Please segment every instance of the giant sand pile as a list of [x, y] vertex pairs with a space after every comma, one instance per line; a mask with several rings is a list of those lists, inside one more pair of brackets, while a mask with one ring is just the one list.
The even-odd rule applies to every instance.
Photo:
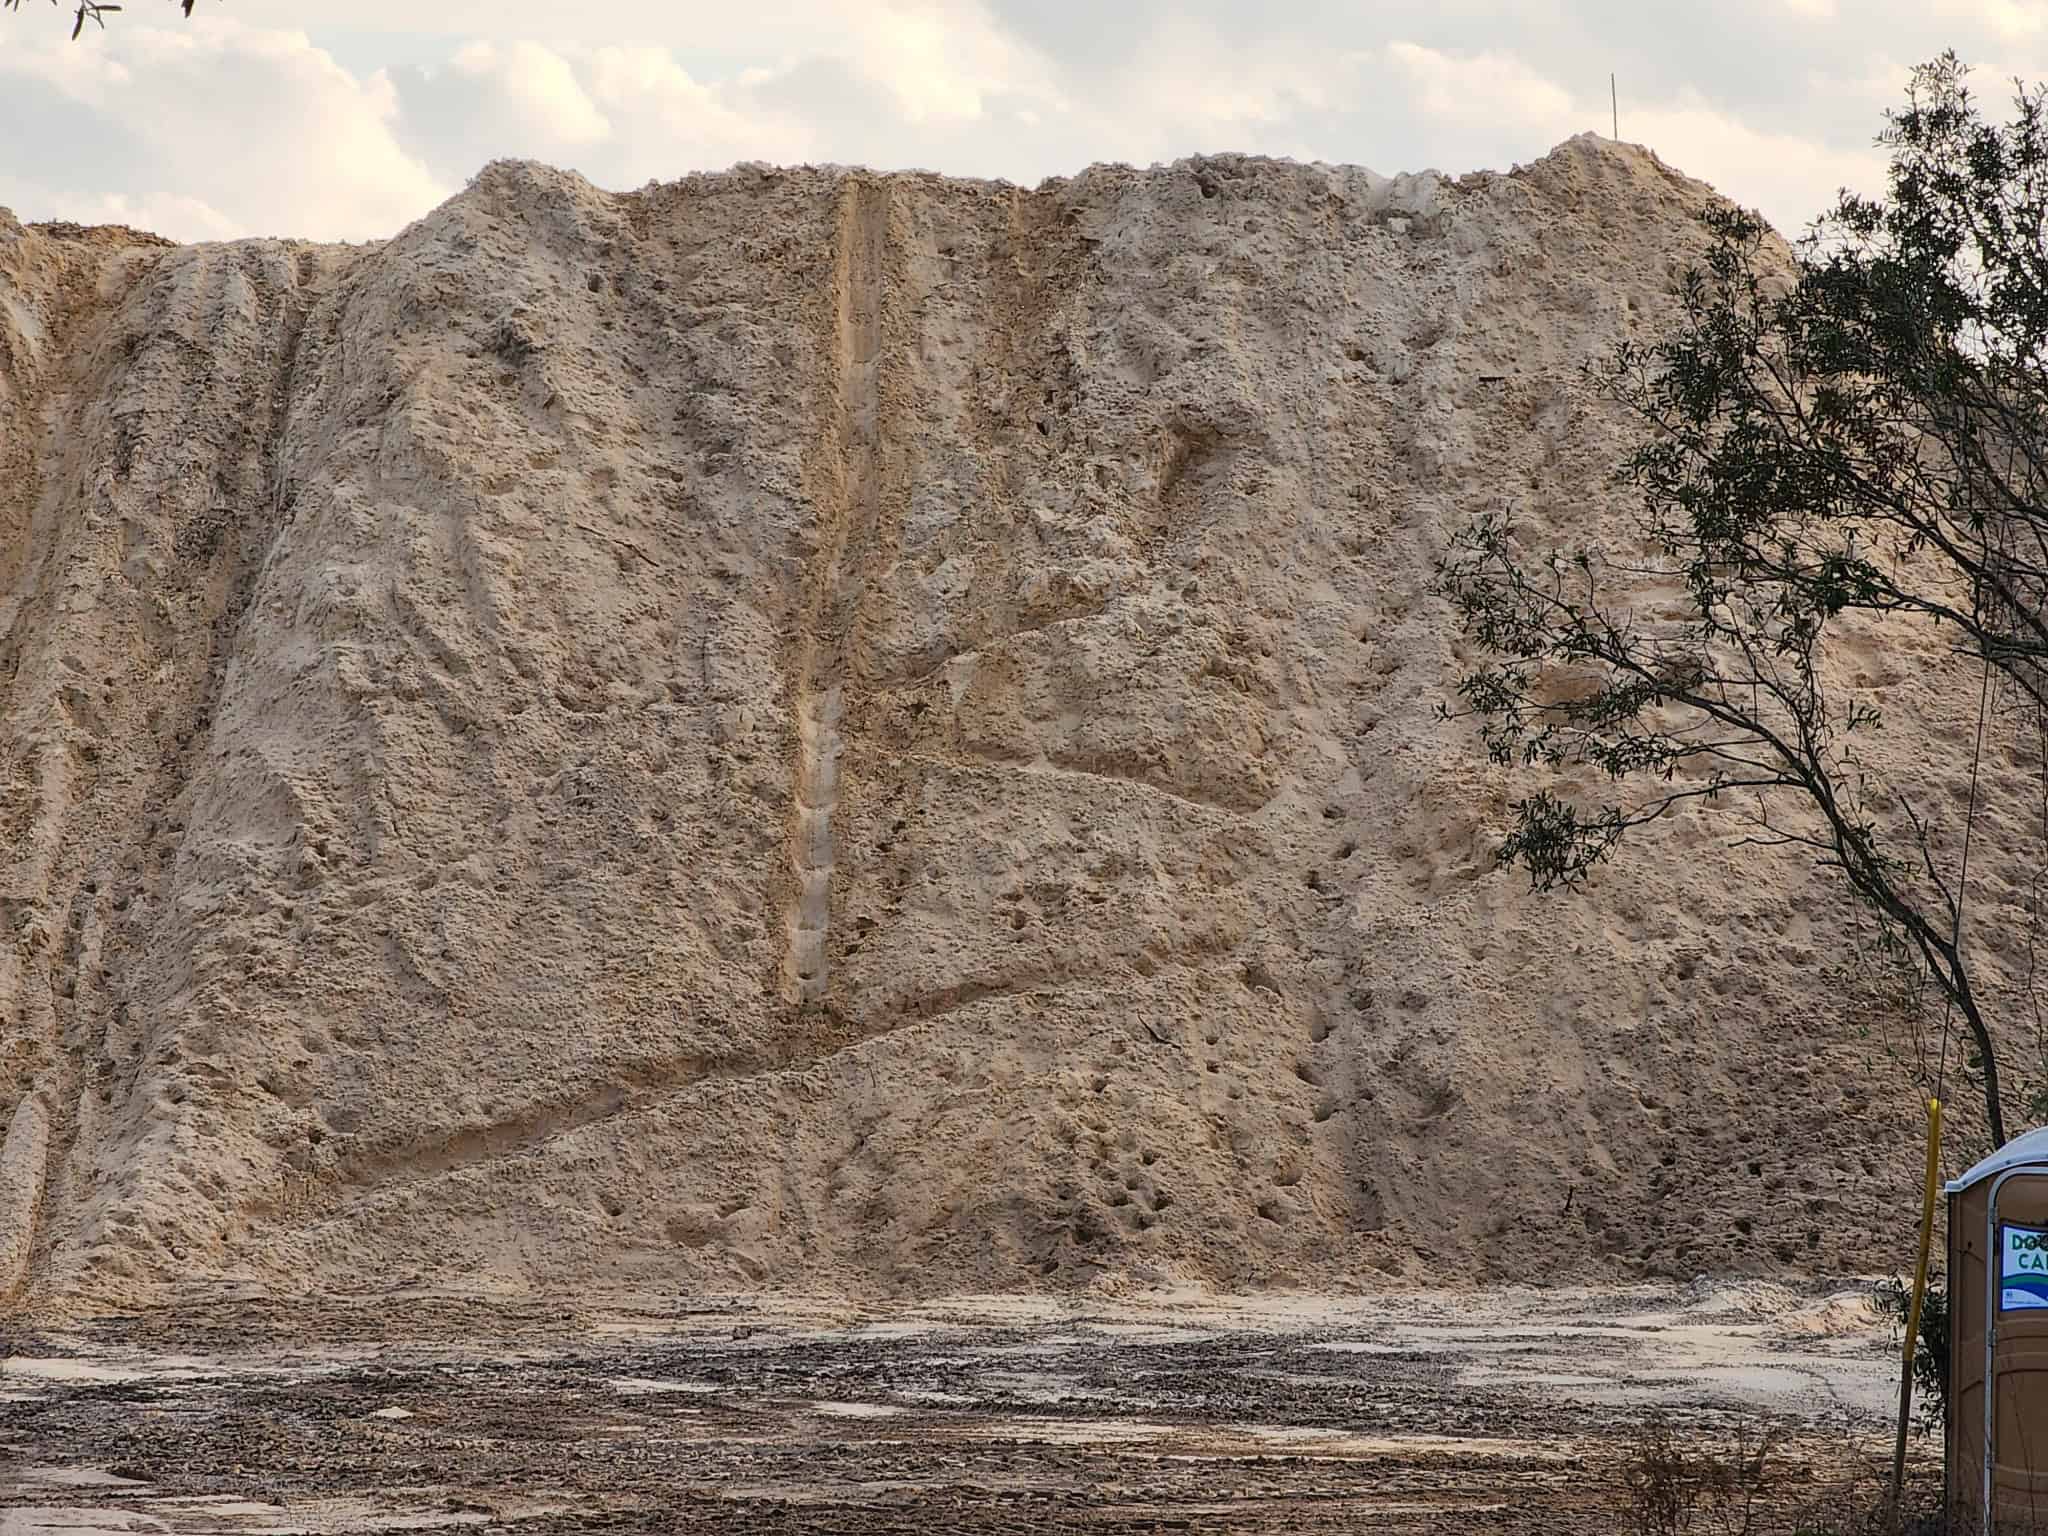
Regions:
[[[0, 223], [1, 827], [0, 1282], [15, 1304], [165, 1299], [192, 1282], [519, 1292], [794, 1290], [865, 1295], [1094, 1286], [1357, 1286], [1892, 1268], [1918, 1157], [1913, 1083], [1840, 967], [1849, 914], [1798, 857], [1738, 846], [1712, 812], [1673, 817], [1583, 899], [1535, 896], [1490, 865], [1512, 787], [1434, 714], [1458, 668], [1455, 635], [1426, 583], [1451, 528], [1500, 504], [1559, 532], [1613, 521], [1625, 427], [1578, 373], [1622, 336], [1654, 334], [1710, 193], [1641, 152], [1581, 137], [1524, 169], [1451, 181], [1227, 157], [1017, 187], [916, 175], [744, 168], [616, 196], [548, 168], [504, 162], [388, 244], [344, 248], [266, 239], [176, 248], [130, 231]], [[1880, 642], [1856, 662], [1918, 753], [1969, 741], [1975, 676], [1939, 648]], [[2022, 815], [2019, 778], [1992, 785], [1992, 815]]]

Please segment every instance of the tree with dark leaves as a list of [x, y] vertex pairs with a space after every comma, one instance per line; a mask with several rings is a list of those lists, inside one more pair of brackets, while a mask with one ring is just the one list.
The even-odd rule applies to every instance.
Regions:
[[[52, 0], [52, 4], [75, 4], [74, 25], [71, 36], [74, 41], [80, 34], [86, 22], [90, 19], [104, 29], [104, 15], [125, 9], [121, 3], [105, 3], [101, 0]], [[184, 16], [190, 18], [196, 0], [174, 0], [180, 7]], [[18, 10], [22, 0], [3, 0], [9, 10]]]
[[[1952, 52], [1915, 70], [1904, 109], [1887, 113], [1888, 195], [1844, 195], [1789, 253], [1754, 216], [1725, 206], [1710, 212], [1708, 256], [1683, 282], [1674, 330], [1655, 344], [1623, 343], [1599, 371], [1601, 384], [1644, 428], [1617, 477], [1636, 492], [1643, 557], [1614, 558], [1597, 548], [1534, 548], [1503, 512], [1461, 531], [1437, 572], [1476, 656], [1445, 715], [1476, 720], [1491, 758], [1524, 769], [1597, 770], [1620, 798], [1593, 807], [1545, 787], [1518, 801], [1500, 857], [1544, 889], [1579, 885], [1633, 830], [1689, 802], [1736, 799], [1748, 841], [1804, 848], [1868, 907], [1889, 950], [1938, 987], [1969, 1030], [1992, 1143], [2003, 1143], [2000, 1031], [1987, 1015], [1962, 933], [1963, 869], [1936, 855], [1923, 800], [1869, 771], [1857, 748], [1883, 723], [1880, 708], [1828, 666], [1830, 643], [1856, 615], [1937, 627], [1981, 672], [1986, 698], [2019, 715], [2048, 758], [2048, 139], [2043, 90], [2018, 84], [2010, 122], [1986, 121]], [[2040, 912], [2048, 854], [2048, 797], [2032, 866], [2005, 872]], [[2029, 974], [2024, 999], [2037, 1016], [2041, 996]]]

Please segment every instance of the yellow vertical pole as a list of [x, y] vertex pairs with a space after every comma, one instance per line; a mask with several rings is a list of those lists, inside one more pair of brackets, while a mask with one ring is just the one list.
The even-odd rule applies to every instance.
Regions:
[[1928, 1099], [1928, 1133], [1923, 1200], [1914, 1283], [1903, 1343], [1900, 1399], [1891, 1478], [1891, 1508], [1896, 1522], [1902, 1497], [1906, 1444], [1911, 1411], [1913, 1367], [1924, 1302], [1936, 1195], [1941, 1124], [1941, 1106], [1938, 1098]]

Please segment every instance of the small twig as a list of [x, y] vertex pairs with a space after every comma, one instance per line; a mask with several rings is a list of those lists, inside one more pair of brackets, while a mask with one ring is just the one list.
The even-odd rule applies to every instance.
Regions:
[[572, 526], [593, 536], [615, 544], [625, 549], [655, 569], [661, 569], [660, 564], [633, 542], [604, 532], [586, 523], [572, 520]]

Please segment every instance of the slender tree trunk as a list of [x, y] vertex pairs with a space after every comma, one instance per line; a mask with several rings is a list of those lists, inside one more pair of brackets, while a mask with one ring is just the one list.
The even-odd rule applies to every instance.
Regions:
[[1966, 980], [1959, 969], [1955, 972], [1958, 1007], [1962, 1010], [1983, 1064], [1983, 1084], [1988, 1130], [1995, 1149], [2007, 1141], [2003, 1123], [1997, 1058], [1988, 1029], [1977, 1009]]

